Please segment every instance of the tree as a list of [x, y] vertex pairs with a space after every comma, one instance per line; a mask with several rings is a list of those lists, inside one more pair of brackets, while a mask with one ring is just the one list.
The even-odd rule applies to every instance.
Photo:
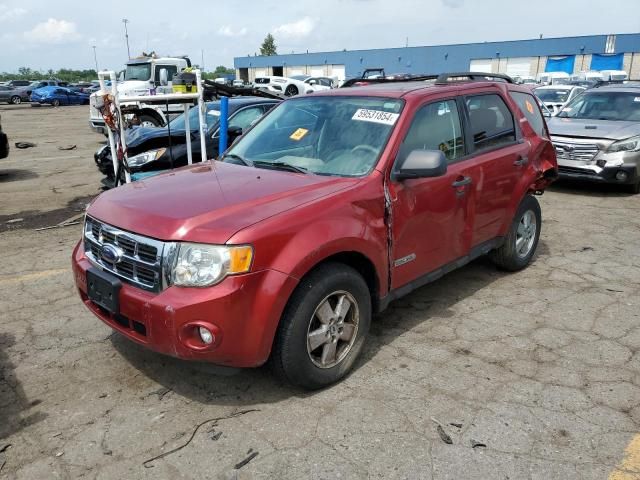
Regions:
[[223, 75], [226, 74], [231, 74], [235, 73], [235, 70], [231, 68], [228, 68], [222, 65], [218, 65], [214, 71], [215, 74]]
[[260, 54], [266, 56], [277, 55], [277, 46], [275, 42], [275, 39], [270, 32], [265, 38], [260, 48]]

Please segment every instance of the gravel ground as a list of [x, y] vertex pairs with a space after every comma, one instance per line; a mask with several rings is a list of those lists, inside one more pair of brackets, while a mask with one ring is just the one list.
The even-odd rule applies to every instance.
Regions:
[[[87, 129], [87, 108], [38, 109], [2, 108], [3, 125], [13, 141], [33, 141], [39, 146], [23, 151], [12, 150], [10, 158], [0, 161], [0, 249], [3, 261], [0, 270], [0, 477], [12, 479], [61, 478], [111, 479], [134, 478], [260, 478], [561, 479], [640, 479], [640, 327], [638, 306], [640, 302], [640, 199], [612, 189], [558, 185], [542, 197], [543, 231], [536, 261], [517, 275], [499, 272], [484, 258], [396, 302], [375, 321], [365, 354], [354, 373], [339, 385], [310, 394], [278, 383], [266, 369], [236, 370], [183, 362], [148, 352], [114, 333], [91, 315], [78, 300], [70, 270], [70, 253], [81, 232], [78, 225], [39, 231], [33, 227], [54, 225], [77, 214], [85, 198], [98, 193], [99, 177], [91, 156], [103, 139]], [[61, 151], [56, 147], [77, 144], [76, 150]]]

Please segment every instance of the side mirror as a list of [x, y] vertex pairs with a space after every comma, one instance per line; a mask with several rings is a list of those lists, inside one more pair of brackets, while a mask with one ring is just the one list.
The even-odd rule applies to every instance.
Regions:
[[163, 68], [160, 71], [159, 75], [160, 83], [163, 86], [167, 86], [168, 84], [168, 73], [167, 69]]
[[239, 126], [230, 126], [227, 131], [228, 133], [228, 140], [233, 141], [239, 137], [243, 134], [243, 129]]
[[408, 179], [419, 178], [437, 177], [445, 175], [447, 171], [447, 160], [443, 152], [439, 150], [413, 150], [397, 165], [396, 169], [393, 173], [392, 178], [397, 181]]
[[312, 85], [316, 85], [317, 81], [314, 79], [313, 79], [309, 81], [309, 84]]

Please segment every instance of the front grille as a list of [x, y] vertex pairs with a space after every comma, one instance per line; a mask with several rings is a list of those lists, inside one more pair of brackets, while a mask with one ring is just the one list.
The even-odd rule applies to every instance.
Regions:
[[269, 84], [271, 81], [271, 79], [269, 78], [256, 78], [255, 81], [256, 84]]
[[[84, 232], [85, 253], [90, 260], [107, 271], [117, 276], [126, 282], [146, 290], [155, 291], [160, 291], [163, 285], [162, 278], [162, 257], [164, 244], [160, 241], [128, 232], [109, 225], [87, 216]], [[106, 257], [102, 252], [105, 245], [112, 245], [120, 255], [115, 259]]]
[[598, 145], [592, 144], [587, 144], [568, 142], [554, 142], [554, 146], [556, 151], [557, 159], [561, 160], [580, 161], [589, 162], [595, 158], [599, 151]]
[[561, 173], [568, 173], [586, 175], [596, 175], [598, 174], [594, 171], [590, 169], [584, 168], [580, 168], [564, 166], [559, 165], [557, 170]]

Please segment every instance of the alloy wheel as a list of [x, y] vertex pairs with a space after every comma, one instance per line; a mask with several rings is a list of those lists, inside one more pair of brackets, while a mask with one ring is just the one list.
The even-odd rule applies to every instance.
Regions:
[[336, 291], [324, 298], [316, 308], [310, 320], [307, 335], [307, 351], [311, 360], [317, 367], [326, 369], [336, 366], [346, 358], [356, 340], [360, 316], [357, 302], [351, 294], [345, 291]]
[[523, 214], [519, 222], [516, 233], [516, 243], [515, 248], [518, 255], [521, 258], [527, 257], [530, 253], [535, 242], [537, 227], [536, 216], [532, 210], [526, 210]]

